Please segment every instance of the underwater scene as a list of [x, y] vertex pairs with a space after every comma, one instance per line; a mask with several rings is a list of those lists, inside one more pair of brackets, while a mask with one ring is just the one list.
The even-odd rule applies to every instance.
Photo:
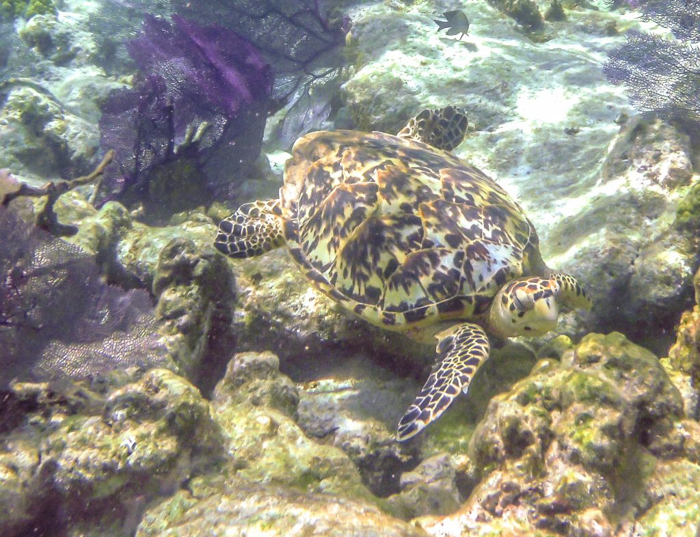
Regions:
[[0, 0], [0, 537], [700, 537], [700, 0]]

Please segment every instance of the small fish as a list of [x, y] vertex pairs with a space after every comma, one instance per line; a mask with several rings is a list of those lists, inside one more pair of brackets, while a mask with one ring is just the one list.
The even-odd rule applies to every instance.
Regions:
[[443, 16], [447, 19], [446, 21], [438, 20], [433, 20], [438, 26], [438, 32], [447, 27], [447, 35], [454, 35], [461, 34], [458, 40], [460, 40], [464, 35], [468, 35], [468, 31], [470, 23], [465, 13], [461, 10], [444, 11]]

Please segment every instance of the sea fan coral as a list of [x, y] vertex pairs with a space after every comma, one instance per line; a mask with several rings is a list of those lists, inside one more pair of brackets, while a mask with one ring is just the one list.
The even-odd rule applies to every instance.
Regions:
[[630, 91], [631, 103], [642, 112], [653, 112], [665, 117], [684, 118], [700, 121], [700, 47], [697, 43], [700, 39], [700, 0], [653, 0], [643, 3], [640, 8], [644, 19], [656, 22], [671, 29], [680, 40], [675, 41], [634, 31], [628, 34], [627, 43], [612, 51], [604, 68], [605, 75], [613, 82], [626, 85]]
[[282, 146], [289, 145], [302, 133], [319, 127], [322, 121], [326, 120], [331, 110], [330, 102], [337, 91], [341, 69], [344, 64], [342, 51], [350, 24], [349, 18], [331, 10], [332, 3], [319, 0], [237, 0], [225, 3], [232, 16], [229, 22], [235, 30], [249, 38], [272, 66], [276, 77], [272, 97], [288, 110], [279, 127], [278, 138]]
[[[274, 74], [272, 108], [286, 110], [277, 117], [280, 129], [273, 134], [280, 147], [287, 149], [300, 134], [316, 129], [326, 120], [332, 108], [330, 104], [340, 85], [342, 68], [345, 62], [343, 51], [345, 36], [350, 27], [350, 19], [337, 10], [337, 3], [325, 0], [205, 0], [195, 3], [188, 0], [173, 0], [159, 4], [159, 16], [166, 17], [177, 14], [202, 25], [217, 24], [234, 31], [251, 42], [270, 66]], [[112, 0], [100, 4], [99, 11], [92, 15], [93, 21], [100, 29], [109, 28], [119, 36], [132, 30], [127, 26], [137, 12], [143, 18], [154, 9], [152, 0]], [[97, 37], [106, 41], [106, 46], [117, 49], [108, 68], [123, 68], [121, 41], [112, 37], [112, 32], [101, 32]]]
[[[139, 68], [140, 76], [134, 89], [113, 91], [104, 107], [100, 126], [103, 146], [115, 150], [118, 166], [109, 171], [104, 184], [110, 195], [103, 195], [100, 202], [115, 198], [128, 204], [138, 200], [159, 208], [170, 204], [162, 196], [170, 190], [176, 191], [170, 211], [187, 209], [187, 203], [200, 203], [215, 193], [219, 193], [254, 161], [259, 153], [272, 84], [271, 70], [251, 43], [231, 30], [216, 26], [201, 26], [177, 16], [173, 16], [173, 24], [147, 15], [142, 35], [128, 44], [129, 53]], [[154, 185], [154, 181], [171, 180], [167, 185]], [[167, 173], [159, 173], [160, 166], [167, 166]]]
[[652, 21], [662, 26], [671, 30], [677, 38], [696, 42], [700, 41], [700, 0], [647, 0], [639, 3], [641, 10], [642, 16], [645, 20]]
[[54, 237], [22, 217], [12, 208], [0, 207], [0, 234], [4, 238], [0, 252], [0, 390], [14, 378], [52, 379], [82, 377], [132, 365], [155, 366], [168, 366], [169, 362], [159, 340], [149, 294], [139, 290], [126, 291], [103, 283], [93, 258], [79, 248]]

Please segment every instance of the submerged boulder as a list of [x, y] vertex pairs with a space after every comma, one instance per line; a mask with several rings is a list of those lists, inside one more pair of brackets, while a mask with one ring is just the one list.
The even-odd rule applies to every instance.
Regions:
[[159, 496], [174, 493], [184, 481], [216, 463], [223, 454], [223, 439], [219, 425], [213, 421], [209, 405], [194, 386], [168, 370], [154, 369], [132, 383], [126, 374], [121, 376], [122, 387], [101, 394], [99, 386], [84, 384], [17, 384], [4, 396], [0, 409], [4, 428], [0, 440], [0, 534], [10, 537], [30, 534], [57, 535], [69, 529], [90, 534], [124, 536], [132, 534], [147, 502]]
[[295, 422], [299, 400], [298, 388], [286, 377], [278, 372], [279, 361], [273, 353], [238, 353], [230, 362], [225, 376], [215, 389], [213, 405], [225, 436], [229, 461], [224, 470], [191, 481], [188, 487], [146, 513], [136, 533], [139, 537], [151, 535], [178, 536], [199, 535], [203, 526], [213, 533], [237, 535], [301, 536], [310, 534], [347, 536], [364, 535], [417, 537], [425, 533], [385, 513], [380, 508], [381, 502], [362, 484], [359, 472], [345, 452], [307, 436]]
[[[442, 536], [489, 535], [500, 532], [517, 535], [548, 531], [567, 536], [615, 536], [619, 522], [611, 517], [610, 513], [625, 513], [622, 523], [629, 531], [640, 528], [666, 535], [693, 535], [700, 518], [695, 506], [699, 496], [693, 485], [700, 476], [697, 451], [700, 440], [698, 423], [684, 418], [682, 399], [655, 356], [617, 333], [606, 335], [590, 334], [574, 349], [565, 352], [561, 364], [549, 358], [542, 360], [528, 377], [515, 384], [510, 391], [494, 398], [472, 439], [470, 452], [481, 479], [468, 501], [456, 512], [445, 517], [424, 517], [416, 520], [429, 534]], [[677, 494], [659, 502], [671, 488]]]

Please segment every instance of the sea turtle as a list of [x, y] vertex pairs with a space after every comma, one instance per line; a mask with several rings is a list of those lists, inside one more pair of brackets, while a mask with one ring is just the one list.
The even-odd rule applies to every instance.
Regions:
[[376, 325], [427, 343], [437, 337], [437, 363], [420, 393], [399, 422], [397, 438], [402, 441], [412, 437], [441, 415], [461, 391], [465, 393], [479, 366], [487, 359], [490, 349], [489, 337], [539, 336], [557, 327], [558, 299], [569, 306], [590, 309], [592, 303], [574, 277], [550, 270], [540, 256], [537, 233], [519, 205], [493, 179], [449, 153], [463, 140], [468, 120], [461, 110], [449, 107], [437, 110], [424, 110], [395, 136], [379, 132], [334, 131], [310, 133], [297, 140], [287, 165], [279, 199], [247, 203], [221, 222], [214, 243], [219, 251], [236, 259], [256, 256], [284, 245], [311, 285], [355, 314]]

